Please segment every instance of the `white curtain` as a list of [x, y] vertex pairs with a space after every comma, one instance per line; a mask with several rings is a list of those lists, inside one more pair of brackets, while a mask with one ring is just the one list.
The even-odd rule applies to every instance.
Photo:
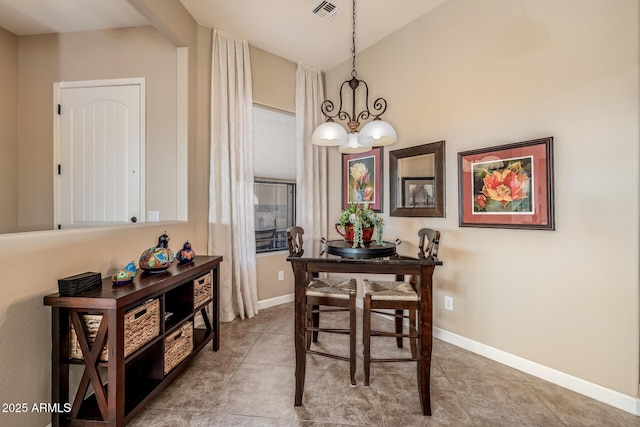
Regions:
[[220, 293], [220, 321], [231, 321], [237, 316], [250, 318], [258, 314], [255, 245], [253, 152], [252, 135], [252, 86], [248, 43], [214, 28], [213, 35], [211, 94], [211, 131], [208, 250], [210, 254], [222, 255]]
[[[311, 145], [311, 137], [315, 127], [323, 121], [320, 106], [324, 99], [324, 90], [321, 70], [302, 64], [298, 64], [296, 76], [296, 96], [295, 100], [296, 116], [297, 200], [296, 223], [305, 229], [305, 241], [318, 240], [322, 237], [327, 237], [327, 170], [326, 147]], [[305, 246], [305, 251], [312, 251], [312, 255], [319, 255], [319, 245], [313, 244]]]

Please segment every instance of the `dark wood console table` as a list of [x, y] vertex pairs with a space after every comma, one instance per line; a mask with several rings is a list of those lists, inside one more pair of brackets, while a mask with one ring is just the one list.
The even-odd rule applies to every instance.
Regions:
[[[310, 251], [299, 256], [290, 256], [286, 259], [292, 263], [295, 279], [295, 339], [296, 361], [295, 375], [296, 381], [294, 406], [301, 406], [304, 389], [306, 362], [305, 325], [305, 292], [308, 274], [322, 272], [343, 273], [393, 274], [401, 277], [405, 275], [419, 275], [418, 288], [420, 299], [418, 318], [419, 340], [417, 351], [417, 370], [420, 401], [424, 415], [431, 415], [430, 394], [430, 373], [432, 346], [432, 277], [435, 267], [443, 264], [438, 258], [420, 256], [412, 258], [395, 255], [374, 258], [376, 251], [363, 247], [361, 252], [352, 257], [332, 255], [324, 244], [321, 256], [313, 257]], [[322, 242], [310, 242], [304, 244], [322, 245]], [[337, 247], [342, 245], [339, 243], [332, 244]], [[392, 244], [385, 242], [385, 247]]]
[[[219, 265], [222, 260], [221, 256], [197, 256], [192, 263], [185, 265], [173, 265], [165, 272], [152, 274], [139, 271], [134, 281], [128, 285], [113, 287], [110, 277], [103, 280], [102, 287], [73, 296], [49, 295], [44, 298], [44, 304], [52, 307], [52, 403], [59, 403], [61, 407], [70, 407], [70, 412], [52, 414], [52, 426], [66, 425], [81, 426], [87, 425], [124, 426], [155, 396], [177, 377], [191, 359], [211, 341], [214, 352], [219, 349]], [[146, 309], [147, 302], [155, 306], [151, 319], [157, 328], [150, 339], [132, 350], [125, 340], [127, 325], [144, 315], [150, 316]], [[76, 396], [70, 401], [69, 390], [69, 373], [71, 364], [84, 367]], [[82, 323], [88, 314], [101, 320], [94, 334], [89, 336]], [[70, 354], [71, 324], [82, 353], [81, 359], [72, 359]], [[107, 377], [104, 383], [97, 367], [107, 368]], [[212, 302], [213, 309], [210, 320], [206, 309]], [[101, 355], [105, 342], [109, 351]], [[95, 392], [87, 395], [90, 384]], [[126, 355], [125, 348], [131, 353]]]

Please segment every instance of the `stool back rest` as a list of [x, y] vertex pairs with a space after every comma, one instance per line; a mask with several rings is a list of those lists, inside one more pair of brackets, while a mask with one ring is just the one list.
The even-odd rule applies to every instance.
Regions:
[[295, 226], [287, 229], [286, 233], [287, 237], [287, 242], [289, 254], [291, 256], [299, 256], [303, 254], [303, 237], [304, 231], [302, 227]]
[[427, 228], [423, 228], [418, 231], [419, 239], [419, 247], [421, 256], [437, 258], [439, 247], [440, 235], [439, 231]]

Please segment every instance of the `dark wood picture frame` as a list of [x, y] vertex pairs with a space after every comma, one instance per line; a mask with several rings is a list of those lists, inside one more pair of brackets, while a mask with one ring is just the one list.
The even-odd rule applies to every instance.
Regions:
[[518, 229], [555, 230], [553, 167], [553, 136], [458, 153], [459, 219], [459, 227], [507, 228]]
[[[376, 212], [382, 212], [383, 206], [383, 147], [374, 147], [372, 150], [362, 153], [342, 155], [342, 208], [345, 209], [351, 204], [357, 203], [360, 204], [369, 203], [369, 206]], [[350, 170], [353, 166], [354, 170]]]
[[[444, 180], [445, 172], [445, 140], [396, 150], [389, 151], [389, 168], [390, 180], [389, 184], [390, 194], [390, 216], [411, 217], [445, 217], [445, 184]], [[433, 154], [433, 168], [435, 207], [404, 207], [404, 200], [400, 197], [403, 189], [402, 180], [407, 178], [415, 178], [409, 176], [399, 176], [399, 161], [403, 159], [408, 159], [414, 157], [423, 156], [429, 154]]]

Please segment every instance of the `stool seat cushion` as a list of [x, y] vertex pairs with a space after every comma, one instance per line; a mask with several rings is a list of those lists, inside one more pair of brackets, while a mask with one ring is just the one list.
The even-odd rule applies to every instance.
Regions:
[[371, 295], [371, 300], [385, 300], [408, 301], [418, 301], [418, 295], [410, 283], [399, 281], [374, 281], [365, 279], [363, 285], [365, 295]]
[[351, 292], [355, 292], [357, 289], [357, 283], [355, 279], [341, 279], [313, 278], [306, 289], [306, 295], [310, 296], [329, 297], [344, 299], [348, 299]]

